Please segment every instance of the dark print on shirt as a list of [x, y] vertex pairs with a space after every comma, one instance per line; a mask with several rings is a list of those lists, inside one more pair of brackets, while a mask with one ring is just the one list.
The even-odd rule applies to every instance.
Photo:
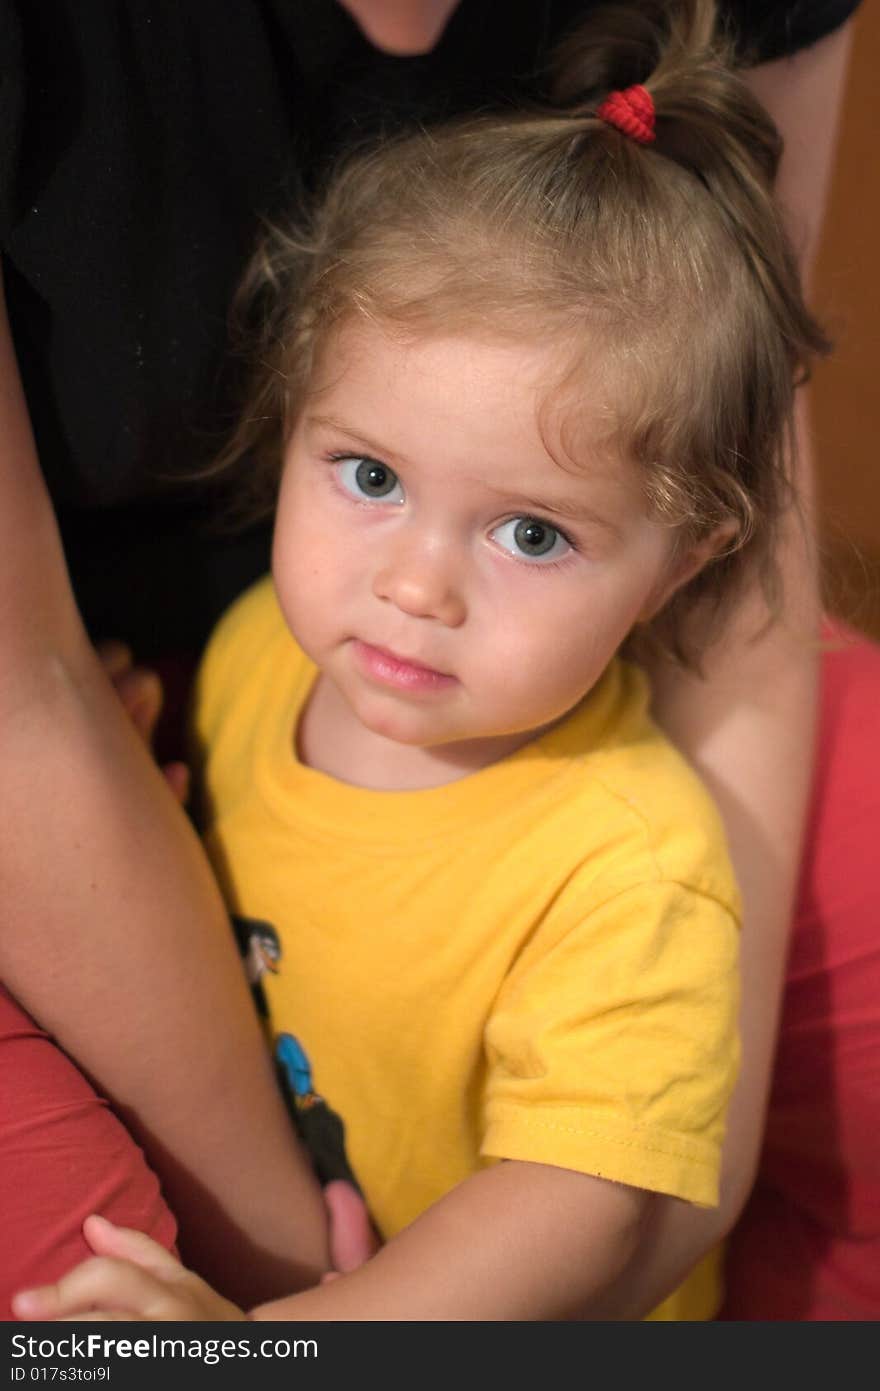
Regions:
[[282, 951], [279, 936], [275, 928], [269, 922], [232, 914], [230, 919], [245, 969], [246, 974], [259, 1015], [264, 1020], [268, 1019], [268, 1007], [262, 983], [263, 977], [268, 973], [275, 974], [279, 973]]
[[345, 1146], [345, 1130], [343, 1121], [314, 1090], [309, 1060], [299, 1041], [290, 1033], [280, 1033], [276, 1038], [275, 1059], [284, 1092], [298, 1132], [308, 1150], [319, 1181], [323, 1184], [339, 1179], [347, 1181], [360, 1191], [347, 1157]]
[[[340, 1178], [360, 1190], [346, 1155], [344, 1122], [313, 1089], [311, 1066], [304, 1049], [292, 1034], [282, 1033], [275, 1038], [275, 1063], [282, 1091], [297, 1132], [308, 1150], [319, 1181], [323, 1184]], [[280, 974], [283, 953], [278, 932], [269, 922], [233, 914], [231, 921], [251, 989], [259, 1014], [264, 1021], [269, 1021], [269, 1010], [262, 981], [266, 974]]]

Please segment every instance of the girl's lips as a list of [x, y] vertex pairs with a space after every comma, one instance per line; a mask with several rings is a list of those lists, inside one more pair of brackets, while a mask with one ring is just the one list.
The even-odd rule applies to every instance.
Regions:
[[455, 677], [404, 658], [385, 649], [354, 639], [353, 648], [356, 662], [365, 675], [382, 684], [404, 691], [417, 693], [446, 689], [457, 683]]

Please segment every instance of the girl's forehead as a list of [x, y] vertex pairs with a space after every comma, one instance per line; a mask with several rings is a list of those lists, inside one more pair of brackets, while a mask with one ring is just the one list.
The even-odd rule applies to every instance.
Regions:
[[612, 442], [613, 420], [604, 388], [601, 355], [572, 351], [572, 345], [552, 338], [525, 340], [470, 332], [405, 334], [391, 326], [355, 320], [327, 336], [321, 350], [301, 420], [308, 426], [349, 436], [355, 446], [386, 457], [387, 463], [440, 459], [452, 474], [454, 465], [524, 478], [531, 470], [580, 477], [635, 491], [635, 484]]
[[584, 331], [576, 342], [571, 335], [540, 333], [530, 336], [495, 332], [491, 325], [446, 330], [439, 323], [418, 331], [353, 316], [324, 336], [317, 352], [308, 394], [313, 401], [327, 397], [341, 401], [364, 396], [380, 409], [384, 403], [416, 394], [441, 413], [460, 414], [466, 406], [481, 406], [500, 424], [499, 409], [517, 418], [533, 416], [541, 434], [556, 435], [565, 450], [607, 434], [610, 415], [606, 361], [596, 343], [592, 352], [589, 332]]

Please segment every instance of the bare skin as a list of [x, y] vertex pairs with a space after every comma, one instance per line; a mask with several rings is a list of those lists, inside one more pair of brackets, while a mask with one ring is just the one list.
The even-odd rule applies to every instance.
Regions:
[[[4, 920], [0, 936], [0, 974], [119, 1104], [157, 1163], [170, 1153], [172, 1196], [195, 1217], [190, 1248], [210, 1277], [221, 1249], [266, 1256], [276, 1293], [327, 1267], [326, 1241], [318, 1194], [303, 1171], [288, 1177], [290, 1199], [261, 1214], [261, 1180], [289, 1144], [231, 944], [219, 946], [222, 910], [193, 837], [118, 707], [72, 607], [53, 518], [39, 475], [4, 316], [1, 328], [0, 562], [7, 582], [0, 586], [0, 728], [8, 834], [0, 838], [0, 883]], [[730, 1118], [722, 1206], [717, 1214], [665, 1204], [602, 1316], [638, 1317], [659, 1300], [734, 1221], [751, 1184], [760, 1144], [807, 784], [815, 705], [815, 659], [803, 635], [814, 630], [817, 610], [814, 554], [793, 526], [784, 559], [789, 594], [805, 606], [754, 644], [750, 639], [760, 600], [744, 603], [742, 620], [698, 684], [668, 670], [657, 673], [657, 707], [663, 723], [709, 778], [727, 822], [747, 907], [744, 935], [743, 1072]], [[843, 30], [801, 56], [757, 70], [752, 80], [788, 139], [780, 193], [807, 231], [805, 253], [809, 262], [821, 224], [849, 38]], [[155, 888], [146, 909], [121, 874], [132, 855]], [[125, 931], [94, 907], [97, 891], [104, 901], [124, 904]], [[89, 934], [88, 961], [78, 949], [77, 920]], [[154, 1028], [154, 1000], [163, 999], [163, 1030]], [[191, 1124], [194, 1102], [205, 1109], [197, 1135]], [[809, 499], [808, 468], [802, 451], [801, 492]], [[34, 922], [42, 931], [38, 964], [32, 947]], [[303, 1254], [290, 1265], [279, 1253], [296, 1249]], [[280, 1230], [284, 1212], [293, 1213], [289, 1235]], [[265, 1296], [226, 1291], [248, 1303]], [[209, 958], [218, 960], [209, 976], [201, 966]], [[192, 1068], [178, 1069], [179, 1057], [195, 1060]], [[130, 811], [119, 818], [119, 795]]]
[[38, 467], [3, 308], [0, 303], [0, 489], [0, 643], [4, 656], [0, 685], [4, 820], [0, 864], [0, 977], [113, 1100], [161, 1174], [169, 1202], [183, 1215], [182, 1247], [238, 1298], [309, 1284], [329, 1265], [320, 1191], [291, 1133], [234, 947], [223, 905], [197, 838], [123, 711], [86, 637], [72, 601], [55, 523]]
[[411, 55], [428, 52], [435, 47], [458, 4], [458, 0], [339, 0], [344, 8], [350, 13], [371, 43], [380, 50], [399, 55]]
[[[640, 1318], [675, 1288], [694, 1263], [732, 1229], [752, 1188], [760, 1156], [815, 739], [819, 625], [818, 564], [812, 536], [813, 459], [804, 391], [798, 403], [796, 485], [800, 511], [785, 531], [779, 560], [784, 580], [783, 615], [756, 642], [753, 635], [766, 621], [766, 608], [758, 592], [746, 595], [734, 626], [705, 664], [705, 681], [666, 667], [653, 671], [656, 713], [662, 725], [702, 773], [722, 812], [745, 904], [742, 938], [741, 1072], [728, 1115], [720, 1207], [712, 1212], [663, 1202], [656, 1207], [637, 1255], [596, 1317]], [[797, 56], [759, 67], [749, 74], [749, 84], [774, 118], [786, 141], [778, 187], [809, 289], [830, 184], [851, 39], [850, 25]]]
[[[507, 1161], [472, 1175], [424, 1213], [357, 1270], [303, 1293], [252, 1308], [249, 1317], [256, 1320], [378, 1321], [383, 1320], [563, 1320], [590, 1302], [637, 1244], [650, 1196], [642, 1191], [546, 1165]], [[236, 1321], [247, 1316], [144, 1235], [91, 1219], [85, 1226], [88, 1241], [97, 1254], [55, 1284], [17, 1295], [12, 1303], [18, 1317], [25, 1319], [59, 1318]]]
[[[178, 768], [165, 788], [89, 644], [71, 596], [56, 525], [37, 461], [0, 283], [0, 652], [0, 752], [4, 769], [4, 831], [0, 853], [0, 977], [113, 1101], [158, 1170], [171, 1205], [182, 1215], [181, 1248], [231, 1295], [248, 1303], [310, 1283], [329, 1267], [327, 1222], [318, 1187], [294, 1143], [231, 939], [222, 903], [195, 836], [177, 804], [185, 774]], [[389, 51], [415, 52], [433, 46], [455, 4], [424, 0], [387, 5], [365, 0], [357, 17]], [[338, 1194], [328, 1205], [339, 1217], [334, 1262], [343, 1269], [365, 1258], [373, 1243], [361, 1209]], [[147, 726], [158, 694], [153, 687], [140, 703]], [[145, 692], [140, 674], [129, 691], [135, 705]], [[40, 924], [40, 950], [35, 953], [33, 924]], [[163, 1002], [161, 1027], [156, 1027], [156, 1000]], [[125, 865], [139, 866], [134, 880]]]

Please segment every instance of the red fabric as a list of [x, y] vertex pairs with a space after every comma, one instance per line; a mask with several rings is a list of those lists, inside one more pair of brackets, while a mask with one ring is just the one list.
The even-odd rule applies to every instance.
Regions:
[[759, 1179], [752, 1199], [731, 1241], [728, 1260], [728, 1293], [723, 1318], [750, 1320], [875, 1320], [880, 1318], [880, 741], [877, 737], [880, 708], [880, 647], [850, 636], [825, 656], [818, 764], [784, 1002], [779, 1049]]
[[0, 987], [0, 1278], [0, 1319], [11, 1320], [10, 1297], [17, 1290], [56, 1279], [90, 1253], [81, 1234], [82, 1220], [96, 1211], [118, 1223], [142, 1230], [173, 1250], [177, 1227], [143, 1155], [128, 1133], [74, 1065]]

